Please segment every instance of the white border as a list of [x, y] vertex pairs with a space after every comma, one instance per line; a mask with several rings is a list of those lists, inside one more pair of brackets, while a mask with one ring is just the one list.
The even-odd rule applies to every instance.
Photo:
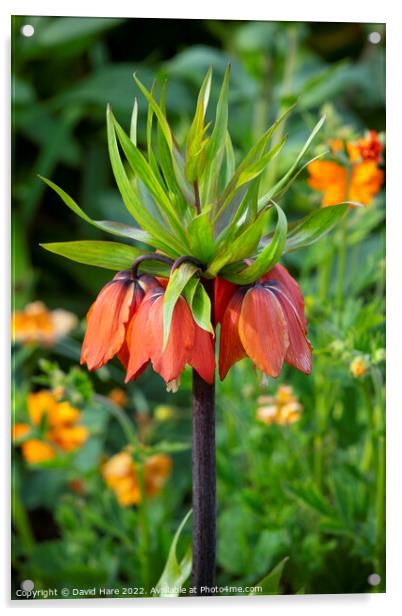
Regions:
[[401, 462], [402, 418], [400, 381], [401, 361], [401, 257], [402, 233], [401, 214], [402, 207], [401, 166], [402, 135], [400, 115], [402, 110], [400, 68], [402, 34], [400, 30], [401, 21], [396, 3], [389, 0], [373, 3], [338, 0], [333, 3], [325, 3], [320, 0], [306, 0], [275, 4], [261, 0], [248, 0], [242, 3], [226, 2], [222, 0], [204, 0], [200, 3], [171, 0], [165, 2], [148, 0], [144, 3], [115, 0], [111, 3], [93, 3], [76, 0], [67, 2], [41, 1], [6, 1], [1, 8], [2, 52], [2, 111], [1, 115], [2, 129], [1, 163], [3, 196], [1, 211], [4, 218], [0, 226], [3, 270], [1, 278], [4, 285], [3, 298], [9, 297], [9, 260], [10, 232], [7, 208], [10, 198], [9, 130], [10, 126], [9, 103], [10, 14], [41, 15], [109, 16], [220, 19], [257, 19], [279, 21], [314, 21], [387, 23], [387, 292], [387, 353], [388, 359], [387, 382], [387, 593], [383, 595], [326, 595], [237, 598], [217, 598], [165, 600], [112, 600], [41, 601], [18, 603], [9, 601], [9, 566], [8, 553], [9, 521], [8, 464], [9, 433], [6, 427], [9, 413], [8, 357], [9, 303], [3, 299], [0, 314], [0, 323], [4, 344], [0, 374], [2, 381], [0, 390], [4, 397], [2, 434], [4, 439], [2, 460], [5, 464], [5, 492], [1, 509], [3, 535], [6, 539], [3, 543], [0, 577], [3, 590], [3, 605], [8, 609], [72, 609], [86, 613], [101, 609], [160, 610], [198, 610], [228, 608], [232, 611], [249, 610], [264, 613], [268, 610], [283, 614], [290, 612], [303, 616], [338, 614], [340, 610], [346, 614], [378, 616], [379, 610], [400, 607], [399, 593], [402, 546], [401, 537], [400, 468]]

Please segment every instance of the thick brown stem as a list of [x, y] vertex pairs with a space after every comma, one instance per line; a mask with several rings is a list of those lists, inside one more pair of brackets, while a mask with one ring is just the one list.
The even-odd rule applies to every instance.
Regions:
[[192, 488], [193, 512], [192, 516], [193, 530], [192, 543], [193, 553], [192, 576], [192, 586], [196, 588], [196, 595], [208, 595], [213, 594], [210, 590], [215, 584], [216, 534], [216, 471], [215, 448], [215, 384], [207, 384], [194, 369], [193, 372], [192, 437]]

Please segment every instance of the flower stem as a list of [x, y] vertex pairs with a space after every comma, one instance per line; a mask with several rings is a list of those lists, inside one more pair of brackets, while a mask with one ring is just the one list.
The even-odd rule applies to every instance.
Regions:
[[386, 460], [384, 404], [384, 390], [382, 376], [380, 370], [374, 365], [371, 370], [371, 374], [375, 392], [374, 407], [374, 418], [375, 436], [377, 441], [376, 480], [376, 496], [375, 509], [376, 513], [375, 534], [375, 559], [374, 563], [378, 573], [382, 581], [381, 586], [376, 588], [379, 593], [385, 586], [385, 564], [384, 560], [385, 542], [385, 499], [386, 477]]
[[141, 566], [142, 580], [142, 584], [145, 590], [146, 595], [149, 595], [150, 585], [150, 565], [149, 558], [150, 552], [148, 516], [148, 510], [147, 498], [145, 490], [144, 471], [144, 465], [137, 465], [137, 477], [138, 477], [141, 494], [141, 499], [138, 506], [138, 520], [140, 533], [139, 538], [139, 554]]
[[196, 595], [204, 595], [213, 594], [207, 590], [215, 585], [216, 529], [216, 471], [215, 448], [215, 384], [207, 384], [193, 369], [192, 436], [193, 528], [192, 545], [193, 549], [192, 586], [196, 588]]
[[346, 263], [347, 241], [347, 220], [346, 218], [341, 222], [340, 236], [340, 240], [338, 256], [337, 284], [336, 293], [336, 305], [338, 312], [342, 309], [343, 303], [344, 291], [345, 271]]

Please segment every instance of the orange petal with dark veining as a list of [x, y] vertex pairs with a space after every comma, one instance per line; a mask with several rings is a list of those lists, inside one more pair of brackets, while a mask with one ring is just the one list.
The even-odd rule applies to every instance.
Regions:
[[263, 282], [276, 280], [280, 289], [287, 294], [296, 309], [303, 326], [305, 332], [307, 324], [304, 311], [304, 299], [298, 284], [285, 267], [278, 263], [261, 278], [262, 283]]
[[298, 313], [295, 307], [287, 295], [278, 289], [274, 293], [280, 304], [286, 320], [289, 339], [289, 344], [285, 358], [286, 362], [306, 374], [310, 374], [312, 367], [312, 348], [310, 343], [306, 337], [304, 329]]
[[231, 366], [247, 355], [240, 339], [238, 328], [242, 304], [244, 297], [244, 289], [238, 289], [233, 295], [228, 304], [222, 318], [220, 338], [219, 363], [219, 371], [220, 379], [223, 380]]
[[148, 334], [147, 327], [152, 305], [156, 297], [155, 291], [151, 289], [145, 295], [138, 310], [133, 316], [128, 325], [126, 338], [127, 346], [127, 355], [122, 355], [121, 360], [124, 366], [124, 361], [127, 361], [127, 372], [125, 382], [136, 379], [146, 367], [150, 359], [150, 355], [145, 344]]
[[279, 375], [289, 343], [286, 321], [280, 305], [274, 294], [270, 290], [258, 285], [249, 290], [244, 297], [239, 322], [239, 335], [244, 348], [248, 355], [256, 365], [269, 376], [275, 377]]
[[215, 370], [215, 360], [214, 345], [212, 337], [210, 333], [195, 324], [195, 335], [193, 348], [191, 354], [190, 364], [206, 382], [212, 384], [214, 380]]
[[217, 324], [221, 322], [225, 311], [228, 304], [231, 298], [238, 287], [233, 283], [222, 278], [216, 277], [214, 283], [214, 323]]
[[116, 278], [106, 285], [101, 291], [87, 314], [87, 327], [82, 347], [80, 364], [86, 363], [89, 370], [94, 370], [104, 365], [121, 349], [125, 336], [125, 324], [129, 317], [134, 290], [134, 283], [128, 278]]
[[168, 340], [164, 350], [162, 350], [163, 346], [163, 294], [160, 294], [152, 304], [149, 317], [147, 324], [147, 336], [145, 345], [155, 371], [159, 373], [167, 383], [179, 377], [184, 368], [186, 363], [190, 363], [191, 353], [194, 344], [195, 334], [195, 324], [190, 310], [184, 298], [180, 296], [176, 303], [173, 311]]

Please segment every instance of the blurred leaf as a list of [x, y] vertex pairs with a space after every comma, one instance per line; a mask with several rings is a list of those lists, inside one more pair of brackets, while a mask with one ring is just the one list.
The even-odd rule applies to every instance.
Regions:
[[12, 99], [13, 105], [18, 106], [23, 106], [32, 104], [35, 102], [36, 96], [35, 91], [31, 83], [13, 74], [12, 79]]
[[280, 582], [282, 575], [284, 567], [289, 558], [290, 557], [285, 557], [280, 563], [261, 580], [256, 584], [253, 585], [262, 587], [262, 591], [257, 593], [255, 592], [249, 593], [249, 596], [260, 594], [267, 595], [275, 594], [279, 594], [280, 586]]
[[[61, 108], [71, 104], [80, 105], [84, 104], [91, 105], [91, 111], [94, 105], [99, 113], [103, 114], [108, 103], [116, 111], [129, 119], [130, 113], [129, 105], [132, 104], [133, 99], [136, 89], [132, 81], [132, 73], [140, 66], [132, 63], [115, 63], [113, 64], [107, 64], [92, 72], [79, 82], [73, 85], [67, 90], [59, 94], [53, 99], [52, 104], [54, 107]], [[147, 83], [152, 81], [154, 74], [149, 68], [141, 67], [141, 73], [144, 79]], [[141, 113], [140, 106], [138, 112]]]
[[288, 491], [305, 505], [321, 515], [331, 519], [336, 519], [336, 512], [331, 506], [316, 486], [309, 482], [305, 484], [299, 483], [295, 483], [288, 487]]
[[211, 67], [216, 75], [223, 79], [227, 65], [231, 63], [231, 99], [247, 98], [255, 96], [258, 90], [256, 82], [246, 71], [240, 62], [234, 61], [233, 56], [226, 52], [215, 48], [202, 45], [194, 45], [176, 54], [174, 58], [165, 63], [164, 67], [169, 76], [179, 77], [188, 81], [198, 88], [198, 85], [203, 78], [207, 70]]
[[83, 17], [53, 17], [55, 18], [39, 21], [35, 26], [35, 35], [25, 43], [24, 50], [24, 55], [31, 58], [32, 57], [44, 56], [62, 49], [64, 54], [75, 53], [80, 53], [83, 49], [87, 48], [92, 44], [94, 39], [100, 34], [119, 25], [124, 20], [115, 18]]
[[349, 64], [347, 60], [343, 60], [326, 67], [320, 71], [314, 71], [313, 76], [309, 78], [304, 82], [300, 91], [298, 92], [300, 109], [308, 109], [314, 107], [318, 107], [329, 100], [331, 100], [340, 92], [344, 91], [345, 87], [353, 84], [355, 78], [354, 71], [349, 71]]
[[177, 559], [177, 544], [181, 534], [193, 510], [190, 510], [186, 515], [177, 530], [175, 534], [169, 550], [168, 558], [161, 576], [156, 586], [158, 592], [161, 597], [171, 597], [178, 596], [180, 587], [185, 583], [191, 572], [192, 559], [191, 552], [191, 546], [189, 546], [183, 558], [179, 563]]

